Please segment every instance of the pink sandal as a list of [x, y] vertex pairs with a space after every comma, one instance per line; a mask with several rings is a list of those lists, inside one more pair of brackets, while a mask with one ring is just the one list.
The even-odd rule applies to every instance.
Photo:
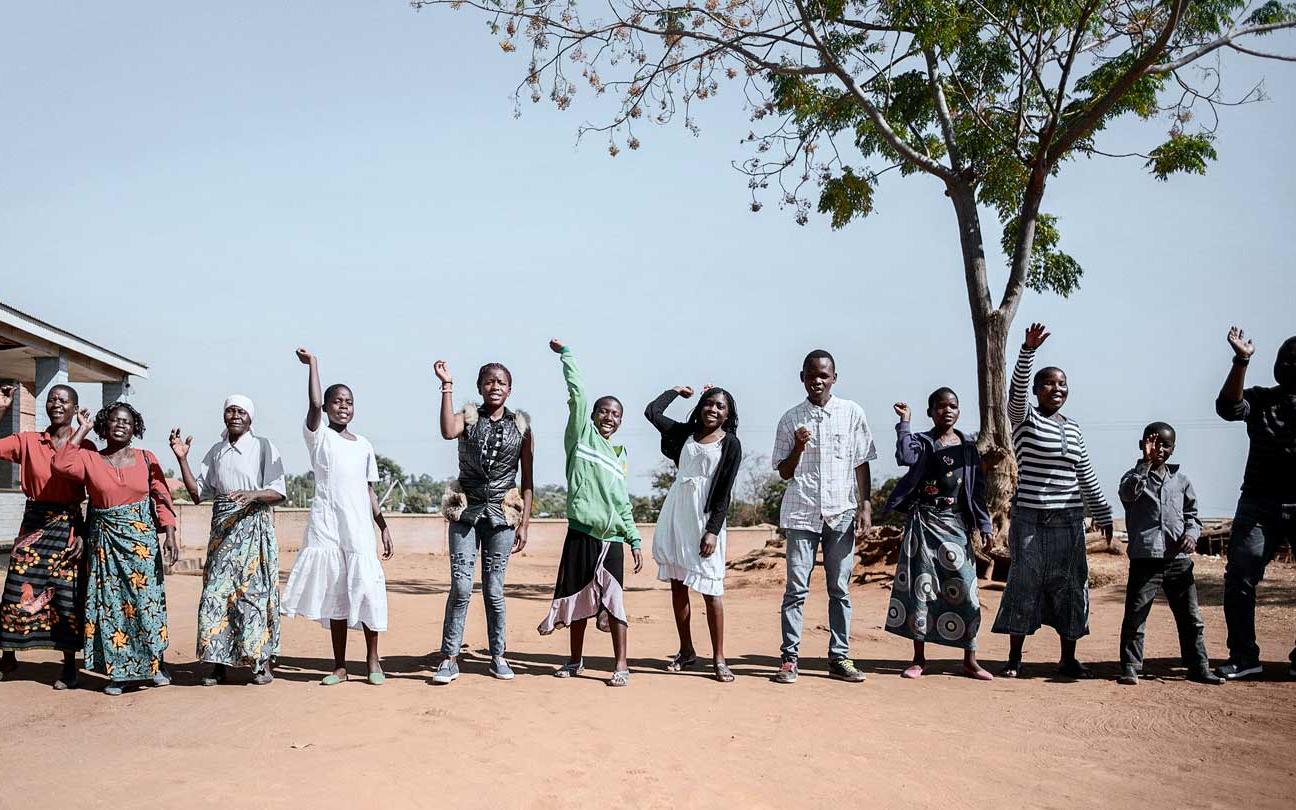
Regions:
[[901, 674], [901, 678], [912, 679], [916, 679], [921, 678], [924, 674], [924, 665], [913, 664], [904, 670]]

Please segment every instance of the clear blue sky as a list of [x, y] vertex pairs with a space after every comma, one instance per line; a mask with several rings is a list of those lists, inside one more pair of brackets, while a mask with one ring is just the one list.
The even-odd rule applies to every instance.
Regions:
[[[599, 112], [581, 96], [567, 113], [531, 106], [515, 121], [509, 94], [526, 65], [522, 54], [501, 54], [478, 17], [443, 10], [415, 13], [399, 0], [363, 3], [13, 4], [0, 11], [0, 160], [0, 299], [151, 365], [135, 399], [150, 425], [145, 445], [165, 454], [165, 429], [180, 424], [204, 445], [218, 436], [221, 399], [238, 390], [258, 401], [257, 430], [277, 441], [293, 470], [303, 469], [304, 373], [291, 351], [303, 343], [320, 355], [324, 378], [349, 382], [357, 393], [356, 429], [411, 471], [452, 476], [456, 451], [437, 434], [433, 359], [448, 359], [464, 396], [480, 363], [502, 360], [516, 376], [513, 404], [531, 412], [537, 425], [539, 482], [560, 482], [564, 394], [557, 361], [544, 344], [555, 334], [574, 346], [593, 390], [619, 394], [629, 406], [624, 430], [641, 492], [658, 457], [654, 433], [639, 413], [644, 402], [668, 385], [721, 383], [736, 393], [748, 452], [768, 453], [778, 416], [803, 395], [796, 378], [800, 356], [821, 345], [839, 357], [839, 394], [862, 402], [880, 440], [879, 476], [891, 473], [892, 401], [920, 402], [937, 385], [950, 384], [965, 396], [964, 427], [975, 428], [975, 358], [950, 207], [933, 180], [896, 178], [884, 184], [871, 219], [834, 234], [820, 217], [800, 228], [772, 202], [758, 215], [748, 211], [745, 180], [730, 167], [749, 128], [735, 86], [702, 109], [700, 138], [676, 128], [644, 128], [642, 150], [610, 159], [597, 137], [575, 145], [577, 125]], [[1245, 454], [1245, 431], [1213, 417], [1213, 397], [1228, 367], [1227, 326], [1244, 323], [1260, 348], [1249, 382], [1270, 385], [1273, 351], [1295, 328], [1291, 230], [1296, 203], [1296, 173], [1288, 151], [1296, 118], [1296, 67], [1229, 57], [1224, 76], [1239, 91], [1263, 73], [1271, 101], [1225, 112], [1217, 162], [1207, 176], [1156, 182], [1134, 160], [1073, 164], [1053, 185], [1045, 209], [1061, 217], [1065, 246], [1087, 269], [1082, 290], [1069, 300], [1028, 294], [1014, 330], [1041, 319], [1055, 331], [1040, 361], [1065, 367], [1073, 386], [1067, 413], [1081, 422], [1108, 494], [1135, 457], [1139, 428], [1164, 418], [1180, 425], [1179, 460], [1197, 484], [1206, 514], [1230, 514]], [[1150, 146], [1166, 127], [1160, 122], [1113, 132], [1116, 146]]]

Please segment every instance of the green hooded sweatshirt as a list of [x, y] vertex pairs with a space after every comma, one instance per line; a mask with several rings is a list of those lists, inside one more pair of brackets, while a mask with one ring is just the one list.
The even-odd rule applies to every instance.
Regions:
[[591, 409], [570, 349], [564, 346], [560, 355], [569, 395], [569, 417], [564, 436], [567, 483], [567, 518], [571, 528], [600, 540], [616, 542], [629, 542], [631, 548], [640, 549], [641, 539], [635, 524], [626, 484], [628, 468], [624, 447], [613, 445], [599, 433], [591, 417]]

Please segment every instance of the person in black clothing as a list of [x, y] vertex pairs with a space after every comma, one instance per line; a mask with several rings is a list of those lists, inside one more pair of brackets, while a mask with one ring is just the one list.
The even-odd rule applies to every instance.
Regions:
[[[1296, 549], [1296, 335], [1287, 339], [1279, 349], [1273, 370], [1277, 386], [1244, 388], [1245, 372], [1256, 348], [1239, 327], [1231, 327], [1227, 338], [1234, 352], [1233, 364], [1216, 401], [1217, 414], [1228, 421], [1245, 421], [1250, 442], [1240, 496], [1230, 538], [1224, 582], [1224, 606], [1230, 660], [1217, 671], [1229, 681], [1261, 674], [1260, 651], [1255, 639], [1255, 609], [1256, 587], [1263, 578], [1266, 566], [1284, 542]], [[1292, 676], [1296, 678], [1296, 648], [1290, 654]]]

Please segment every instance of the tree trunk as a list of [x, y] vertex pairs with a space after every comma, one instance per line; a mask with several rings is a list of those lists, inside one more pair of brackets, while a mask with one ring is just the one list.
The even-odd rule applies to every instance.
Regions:
[[985, 540], [988, 551], [1006, 554], [1011, 500], [1017, 484], [1017, 468], [1012, 451], [1011, 432], [1007, 416], [1006, 344], [1015, 306], [995, 308], [991, 301], [986, 272], [984, 246], [974, 190], [970, 185], [959, 183], [950, 186], [948, 192], [956, 212], [977, 355], [980, 428], [977, 445], [983, 460], [983, 468], [986, 479], [986, 504], [992, 520], [993, 535]]
[[1006, 345], [1010, 322], [999, 309], [980, 319], [973, 316], [978, 365], [979, 408], [981, 429], [978, 439], [978, 448], [982, 456], [986, 480], [985, 497], [993, 528], [993, 536], [988, 539], [989, 550], [1006, 555], [1011, 502], [1017, 483], [1017, 467], [1012, 449], [1011, 433], [1006, 410], [1007, 400]]

